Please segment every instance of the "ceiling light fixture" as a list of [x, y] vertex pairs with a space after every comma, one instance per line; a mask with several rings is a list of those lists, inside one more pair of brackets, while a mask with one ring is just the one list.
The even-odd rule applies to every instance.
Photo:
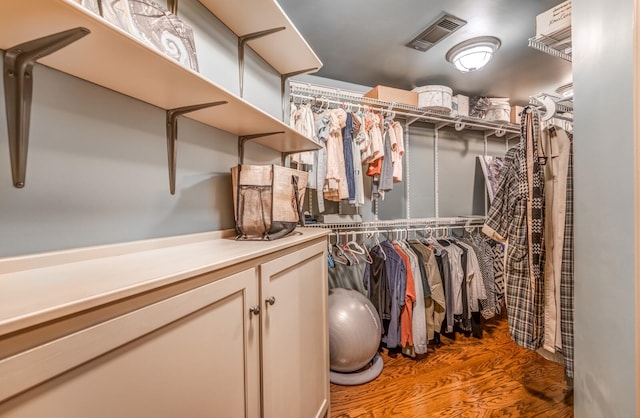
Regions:
[[478, 70], [482, 68], [489, 62], [493, 55], [499, 48], [501, 44], [499, 38], [488, 36], [484, 36], [466, 40], [456, 45], [447, 52], [446, 57], [447, 61], [453, 63], [457, 69], [463, 72], [469, 72]]

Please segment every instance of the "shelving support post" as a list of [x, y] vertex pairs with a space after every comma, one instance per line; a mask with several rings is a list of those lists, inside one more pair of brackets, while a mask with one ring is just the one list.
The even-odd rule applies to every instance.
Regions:
[[36, 60], [55, 52], [74, 42], [90, 33], [88, 29], [83, 27], [79, 27], [26, 42], [15, 46], [6, 50], [4, 58], [4, 82], [7, 122], [13, 185], [17, 188], [23, 188], [25, 184], [31, 107], [33, 84], [33, 70]]

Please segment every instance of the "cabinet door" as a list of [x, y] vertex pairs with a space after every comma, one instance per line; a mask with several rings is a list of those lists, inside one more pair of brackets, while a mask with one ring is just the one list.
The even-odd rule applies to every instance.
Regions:
[[86, 329], [36, 349], [43, 351], [40, 368], [46, 367], [45, 361], [60, 361], [62, 356], [83, 357], [87, 351], [96, 351], [96, 345], [107, 347], [110, 343], [114, 349], [80, 366], [0, 404], [0, 417], [38, 417], [93, 418], [134, 417], [138, 418], [255, 417], [259, 416], [259, 318], [249, 313], [250, 306], [258, 300], [258, 281], [255, 268], [216, 281]]
[[[263, 416], [267, 418], [305, 418], [323, 416], [327, 412], [329, 403], [329, 374], [327, 303], [328, 298], [326, 245], [324, 241], [260, 266], [261, 286], [261, 296], [264, 309], [262, 320], [262, 372]], [[271, 299], [274, 303], [266, 302]]]

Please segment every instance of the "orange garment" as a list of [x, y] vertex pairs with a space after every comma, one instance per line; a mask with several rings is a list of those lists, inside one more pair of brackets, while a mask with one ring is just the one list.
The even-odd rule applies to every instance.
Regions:
[[376, 159], [370, 163], [368, 165], [367, 172], [366, 170], [366, 175], [372, 177], [376, 175], [380, 175], [382, 170], [382, 165], [383, 159], [382, 157]]
[[406, 269], [406, 281], [405, 304], [400, 316], [401, 328], [401, 347], [413, 346], [412, 330], [413, 314], [413, 304], [416, 300], [416, 295], [414, 278], [412, 273], [410, 261], [408, 256], [400, 246], [394, 243], [394, 248], [404, 262]]

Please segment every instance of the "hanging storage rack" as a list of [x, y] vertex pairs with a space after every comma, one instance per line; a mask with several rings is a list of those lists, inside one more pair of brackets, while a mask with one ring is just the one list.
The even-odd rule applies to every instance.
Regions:
[[[305, 100], [321, 105], [334, 105], [350, 107], [367, 107], [405, 120], [404, 129], [405, 136], [404, 141], [406, 171], [405, 178], [406, 220], [411, 219], [411, 186], [409, 172], [410, 151], [409, 142], [409, 127], [416, 122], [426, 122], [434, 125], [434, 206], [435, 219], [439, 218], [439, 155], [438, 151], [439, 137], [439, 131], [446, 127], [453, 127], [456, 131], [471, 130], [482, 132], [484, 141], [484, 152], [486, 156], [488, 138], [492, 136], [505, 138], [505, 148], [509, 149], [509, 141], [520, 136], [520, 125], [497, 121], [488, 121], [477, 118], [465, 116], [453, 116], [443, 113], [405, 104], [364, 97], [363, 93], [317, 85], [310, 83], [304, 83], [291, 80], [289, 83], [291, 100]], [[374, 215], [376, 222], [378, 220], [377, 201], [374, 201]]]
[[570, 35], [568, 38], [560, 39], [544, 35], [541, 35], [537, 37], [533, 37], [528, 40], [528, 46], [552, 56], [560, 58], [572, 63], [572, 41]]
[[472, 217], [427, 218], [389, 220], [385, 221], [374, 221], [358, 223], [332, 224], [314, 224], [306, 225], [307, 227], [331, 229], [337, 235], [346, 232], [350, 235], [368, 235], [381, 233], [400, 234], [408, 234], [411, 232], [449, 230], [457, 228], [480, 228], [484, 223], [484, 217], [480, 216]]
[[561, 97], [546, 93], [541, 93], [530, 98], [530, 104], [544, 111], [541, 117], [544, 122], [553, 118], [571, 122], [573, 122], [573, 95], [564, 97]]

